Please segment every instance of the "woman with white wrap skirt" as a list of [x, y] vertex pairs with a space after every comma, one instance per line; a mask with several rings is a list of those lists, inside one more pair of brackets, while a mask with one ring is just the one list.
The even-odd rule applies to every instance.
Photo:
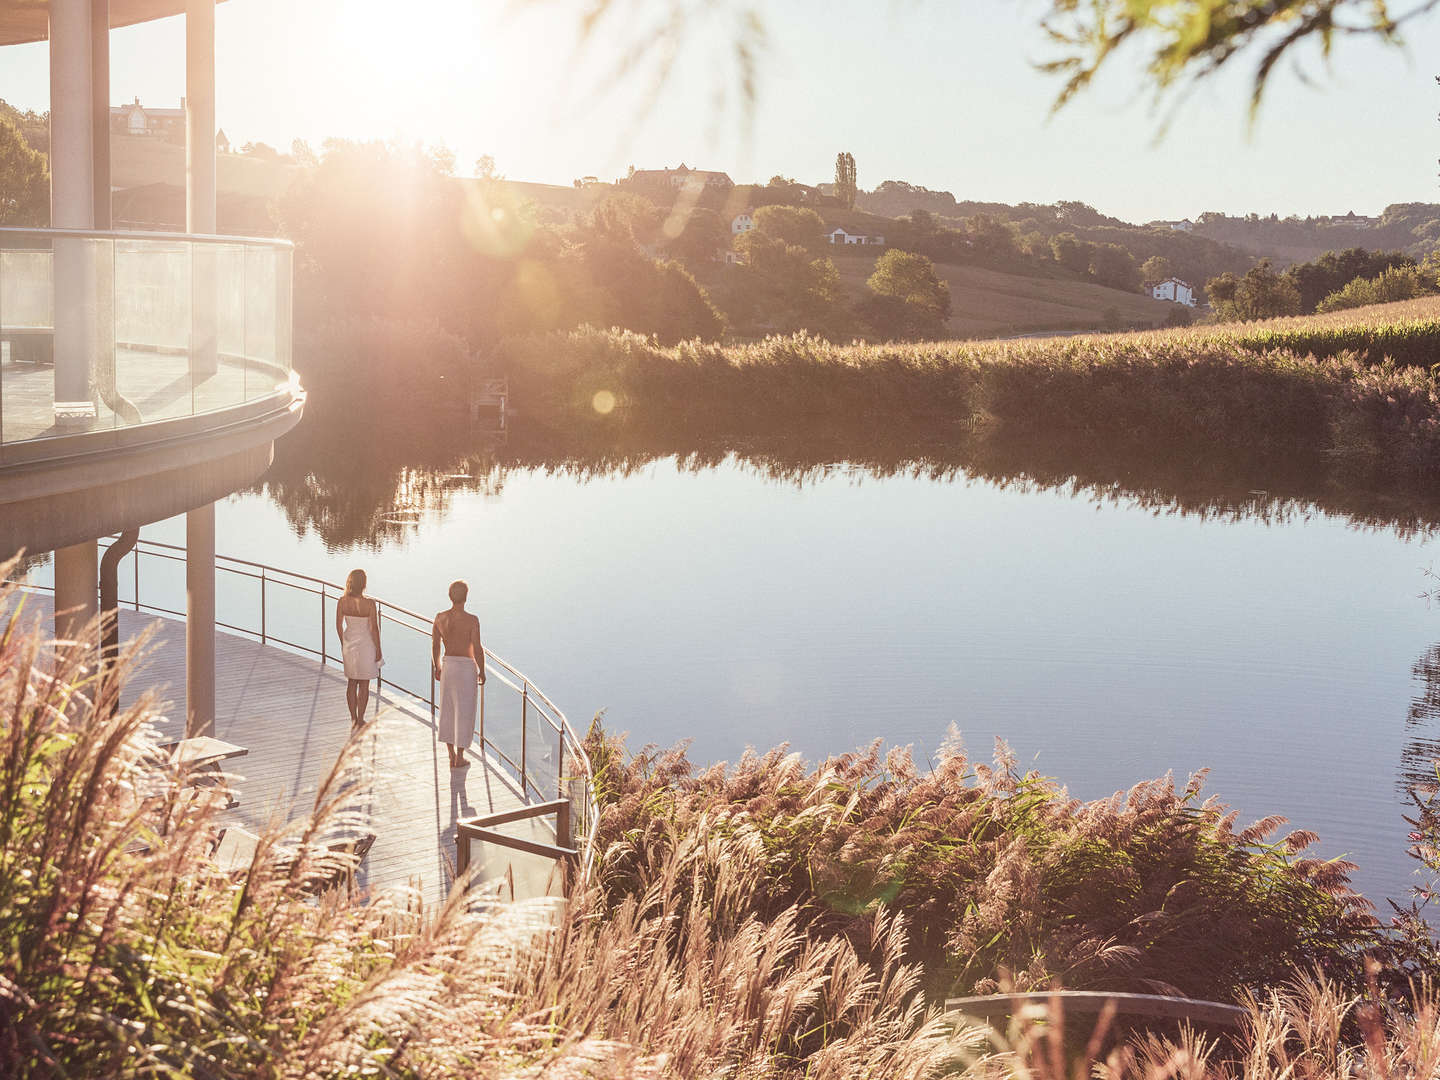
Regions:
[[435, 617], [432, 632], [432, 675], [440, 685], [438, 738], [447, 745], [451, 769], [469, 765], [463, 754], [474, 738], [479, 686], [485, 683], [485, 666], [478, 619], [464, 609], [469, 587], [464, 581], [456, 581], [448, 587], [452, 606]]

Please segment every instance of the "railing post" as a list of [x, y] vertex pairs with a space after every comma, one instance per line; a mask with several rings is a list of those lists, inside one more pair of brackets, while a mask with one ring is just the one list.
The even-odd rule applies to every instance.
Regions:
[[566, 799], [564, 769], [564, 733], [563, 729], [557, 729], [557, 742], [558, 746], [557, 763], [557, 798]]
[[133, 599], [134, 609], [138, 612], [140, 608], [139, 569], [141, 552], [138, 543], [133, 555], [133, 564], [134, 592]]
[[520, 766], [521, 774], [522, 792], [528, 799], [528, 781], [527, 754], [528, 730], [528, 681], [522, 681], [522, 704], [521, 759]]
[[262, 566], [260, 578], [261, 582], [260, 589], [261, 593], [260, 602], [260, 634], [262, 646], [267, 643], [267, 623], [266, 590], [267, 579], [265, 570]]
[[327, 643], [327, 632], [325, 618], [325, 591], [323, 583], [319, 592], [320, 600], [320, 618], [321, 640], [320, 658], [322, 667], [325, 666], [326, 661]]
[[470, 861], [470, 839], [465, 833], [463, 828], [457, 828], [456, 837], [457, 850], [456, 869], [456, 877], [463, 877], [468, 869]]
[[566, 848], [571, 847], [571, 808], [568, 802], [563, 802], [557, 807], [556, 820], [556, 842], [557, 846]]

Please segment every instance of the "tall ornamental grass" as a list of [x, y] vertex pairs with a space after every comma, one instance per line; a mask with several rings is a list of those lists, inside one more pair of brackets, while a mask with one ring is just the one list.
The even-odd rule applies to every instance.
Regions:
[[[847, 756], [811, 772], [780, 752], [697, 773], [678, 755], [626, 757], [613, 739], [591, 733], [605, 801], [601, 873], [562, 908], [469, 904], [463, 891], [430, 911], [411, 893], [315, 892], [334, 833], [363, 823], [356, 810], [367, 783], [355, 745], [337, 749], [337, 766], [309, 808], [266, 832], [248, 866], [223, 869], [211, 855], [221, 821], [155, 759], [153, 699], [116, 693], [143, 656], [128, 646], [113, 680], [96, 677], [94, 625], [72, 642], [50, 642], [13, 592], [0, 588], [0, 1075], [9, 1078], [472, 1078], [823, 1080], [1083, 1080], [1317, 1080], [1434, 1076], [1440, 1037], [1434, 995], [1422, 977], [1403, 999], [1351, 976], [1352, 952], [1370, 926], [1339, 865], [1305, 862], [1302, 835], [1267, 843], [1273, 821], [1238, 833], [1220, 809], [1159, 782], [1100, 803], [1075, 804], [1050, 784], [948, 753], [933, 777], [919, 777], [903, 757]], [[1037, 985], [1059, 974], [1082, 984], [1233, 988], [1249, 1006], [1251, 1028], [1233, 1043], [1191, 1033], [1115, 1036], [1053, 1024], [991, 1032], [943, 1014], [938, 995], [948, 986]]]
[[1387, 357], [1433, 356], [1440, 341], [1440, 322], [1433, 319], [1384, 329], [1329, 326], [1191, 330], [994, 343], [954, 342], [840, 346], [800, 334], [732, 348], [690, 341], [668, 349], [631, 332], [583, 330], [509, 342], [492, 361], [508, 373], [523, 423], [566, 436], [725, 441], [738, 446], [798, 428], [864, 440], [877, 432], [896, 431], [982, 453], [989, 447], [1029, 447], [1034, 452], [1124, 451], [1137, 456], [1202, 461], [1239, 456], [1329, 463], [1408, 480], [1440, 476], [1440, 398], [1428, 371]]

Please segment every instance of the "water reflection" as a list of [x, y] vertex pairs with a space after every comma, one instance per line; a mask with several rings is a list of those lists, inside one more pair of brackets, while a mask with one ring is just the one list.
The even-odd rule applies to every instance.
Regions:
[[512, 473], [531, 470], [582, 480], [631, 476], [659, 459], [674, 459], [682, 471], [698, 472], [728, 462], [778, 483], [805, 486], [845, 469], [858, 479], [906, 476], [944, 482], [980, 481], [1015, 491], [1057, 491], [1099, 504], [1206, 519], [1290, 524], [1320, 515], [1342, 518], [1354, 527], [1392, 530], [1402, 539], [1429, 536], [1440, 523], [1440, 496], [1432, 490], [1400, 487], [1385, 479], [1291, 460], [1218, 453], [1203, 461], [1103, 453], [1092, 447], [1024, 444], [957, 444], [924, 432], [836, 432], [819, 425], [762, 440], [701, 440], [691, 443], [621, 432], [606, 440], [578, 441], [513, 423], [507, 433], [451, 424], [392, 432], [333, 423], [313, 410], [299, 430], [276, 445], [276, 461], [262, 484], [298, 533], [315, 532], [330, 548], [362, 546], [373, 550], [404, 539], [422, 519], [442, 514], [457, 490], [498, 496]]

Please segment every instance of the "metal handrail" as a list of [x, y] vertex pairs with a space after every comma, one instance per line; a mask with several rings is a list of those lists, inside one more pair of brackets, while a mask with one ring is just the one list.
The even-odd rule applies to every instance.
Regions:
[[[515, 773], [523, 800], [528, 804], [533, 794], [545, 803], [556, 797], [574, 802], [569, 786], [575, 779], [584, 783], [576, 814], [584, 841], [580, 870], [583, 878], [588, 876], [594, 856], [594, 830], [599, 817], [591, 764], [587, 752], [562, 711], [514, 665], [485, 649], [485, 671], [521, 696], [521, 736], [518, 762], [485, 732], [484, 683], [480, 687], [480, 713], [477, 734], [480, 752], [508, 765]], [[320, 578], [253, 561], [216, 554], [215, 571], [260, 582], [260, 615], [258, 628], [216, 620], [217, 627], [258, 640], [262, 645], [277, 646], [319, 658], [322, 664], [344, 661], [337, 648], [331, 649], [326, 602], [344, 596], [344, 586]], [[279, 635], [267, 617], [267, 586], [271, 584], [319, 597], [319, 647]], [[437, 707], [430, 648], [432, 618], [376, 598], [377, 618], [395, 627], [425, 636], [424, 665], [429, 681], [424, 689], [408, 686], [381, 672], [376, 684], [390, 688], [420, 705], [428, 705], [432, 721]], [[133, 610], [185, 618], [185, 611], [141, 600], [141, 556], [183, 563], [186, 559], [185, 547], [142, 539], [127, 557], [133, 560], [132, 597], [120, 604]], [[555, 763], [555, 788], [548, 791], [531, 773], [528, 730], [532, 710], [541, 718], [555, 737], [559, 755]], [[102, 538], [99, 543], [106, 548], [114, 539]], [[566, 776], [567, 763], [573, 771]]]
[[0, 228], [0, 243], [8, 236], [23, 236], [68, 239], [113, 239], [174, 242], [179, 241], [213, 244], [241, 244], [265, 246], [280, 249], [293, 249], [293, 242], [282, 238], [273, 238], [133, 230], [100, 230], [77, 228], [32, 228], [8, 226]]

